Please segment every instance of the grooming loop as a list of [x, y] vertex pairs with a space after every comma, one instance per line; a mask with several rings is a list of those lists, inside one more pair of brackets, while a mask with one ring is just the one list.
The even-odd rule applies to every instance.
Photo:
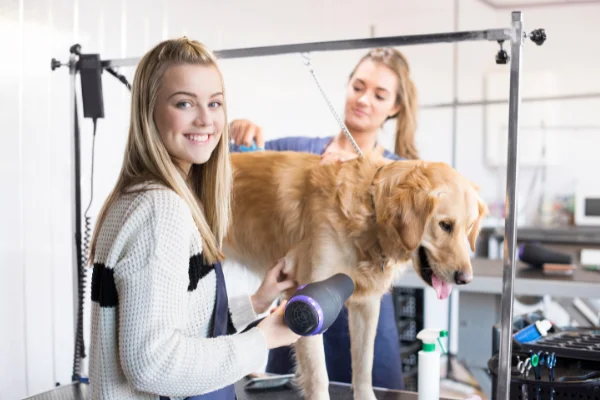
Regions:
[[355, 141], [342, 120], [339, 116], [336, 111], [321, 85], [312, 65], [311, 59], [309, 53], [303, 53], [300, 55], [304, 58], [304, 63], [313, 77], [313, 78], [319, 89], [329, 108], [331, 112], [334, 116], [343, 132], [351, 143], [358, 155], [362, 158], [363, 154], [360, 148]]

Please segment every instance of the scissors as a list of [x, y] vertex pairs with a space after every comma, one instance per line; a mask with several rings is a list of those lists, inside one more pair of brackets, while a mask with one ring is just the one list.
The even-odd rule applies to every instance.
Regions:
[[518, 362], [517, 368], [520, 373], [521, 376], [526, 378], [529, 374], [529, 372], [532, 366], [532, 362], [531, 358], [527, 358], [526, 360]]

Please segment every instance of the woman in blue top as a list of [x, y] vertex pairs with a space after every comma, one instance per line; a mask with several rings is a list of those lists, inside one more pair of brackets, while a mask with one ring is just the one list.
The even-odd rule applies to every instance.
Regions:
[[[409, 66], [404, 56], [394, 48], [373, 49], [363, 57], [352, 72], [348, 83], [344, 113], [344, 123], [363, 152], [375, 151], [390, 159], [418, 159], [418, 154], [414, 141], [416, 126], [417, 98], [415, 86], [410, 76]], [[322, 155], [323, 162], [344, 161], [357, 156], [352, 144], [342, 131], [337, 136], [323, 137], [288, 137], [264, 142], [260, 127], [247, 120], [231, 121], [230, 128], [232, 151], [238, 150], [241, 145], [250, 146], [255, 142], [258, 147], [266, 150], [307, 152]], [[375, 344], [372, 379], [374, 386], [392, 389], [403, 389], [403, 384], [400, 346], [391, 294], [385, 294], [382, 299]], [[351, 367], [350, 340], [348, 324], [348, 310], [344, 308], [335, 322], [323, 335], [327, 368], [330, 381], [351, 383]], [[294, 365], [290, 347], [270, 350], [267, 372], [286, 374], [293, 372]], [[377, 135], [385, 121], [396, 118], [395, 154], [390, 152], [377, 143]]]

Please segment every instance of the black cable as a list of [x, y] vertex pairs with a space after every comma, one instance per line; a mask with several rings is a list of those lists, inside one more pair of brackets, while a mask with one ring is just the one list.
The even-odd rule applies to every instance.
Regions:
[[[91, 240], [91, 217], [87, 215], [91, 207], [93, 199], [93, 192], [95, 148], [95, 144], [97, 125], [97, 119], [93, 118], [93, 135], [91, 165], [90, 192], [90, 201], [84, 213], [84, 229], [82, 237], [82, 241], [78, 241], [79, 260], [78, 265], [78, 291], [77, 296], [78, 300], [77, 323], [75, 338], [75, 345], [73, 367], [72, 381], [81, 381], [81, 359], [86, 357], [83, 326], [84, 312], [85, 294], [87, 271], [86, 266], [89, 254], [89, 248]], [[79, 137], [79, 127], [76, 108], [75, 119], [76, 136]], [[80, 235], [76, 234], [78, 240]]]
[[[95, 117], [93, 120], [93, 139], [92, 143], [91, 166], [90, 189], [90, 200], [87, 208], [84, 214], [86, 229], [90, 225], [89, 222], [92, 219], [87, 214], [92, 205], [93, 197], [93, 193], [94, 185], [93, 187], [94, 171], [95, 147], [96, 132], [97, 126], [97, 120]], [[88, 256], [90, 240], [90, 234], [84, 233], [83, 252], [86, 257]]]
[[127, 79], [124, 75], [120, 74], [110, 67], [105, 67], [106, 71], [110, 73], [110, 74], [114, 76], [118, 79], [131, 91], [131, 86]]

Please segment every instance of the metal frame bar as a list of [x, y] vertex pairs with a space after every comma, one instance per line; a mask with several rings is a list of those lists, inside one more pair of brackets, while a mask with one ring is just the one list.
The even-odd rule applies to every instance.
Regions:
[[[592, 92], [588, 93], [579, 93], [551, 96], [541, 96], [525, 98], [522, 98], [521, 102], [524, 103], [534, 102], [555, 101], [575, 100], [596, 99], [600, 99], [600, 92]], [[425, 104], [420, 106], [421, 109], [432, 109], [456, 107], [482, 106], [504, 104], [508, 103], [510, 99], [496, 99], [494, 100], [482, 100], [458, 102], [439, 103]]]
[[[509, 113], [509, 137], [507, 153], [508, 162], [507, 171], [507, 202], [508, 210], [505, 226], [504, 270], [501, 315], [502, 324], [498, 374], [497, 399], [502, 400], [509, 398], [510, 386], [510, 363], [512, 347], [511, 345], [514, 295], [516, 224], [516, 193], [518, 173], [518, 141], [519, 121], [521, 60], [523, 40], [526, 36], [523, 27], [523, 18], [520, 10], [511, 13], [512, 19], [511, 28], [402, 36], [306, 43], [223, 50], [215, 52], [220, 59], [270, 56], [293, 53], [304, 53], [322, 51], [348, 50], [366, 48], [415, 45], [433, 43], [444, 43], [485, 40], [492, 41], [510, 41], [511, 45]], [[101, 61], [102, 67], [122, 67], [136, 65], [141, 58], [125, 58]], [[71, 57], [68, 64], [71, 76], [72, 93], [75, 93], [77, 66], [75, 57]], [[74, 194], [79, 193], [80, 182], [74, 179]], [[64, 65], [52, 59], [52, 69]], [[455, 101], [447, 106], [456, 106], [468, 104]], [[494, 104], [494, 101], [472, 103], [474, 104]], [[72, 97], [71, 113], [74, 113], [74, 97]], [[74, 281], [77, 282], [78, 271], [74, 271]], [[80, 202], [80, 198], [75, 196], [74, 202]], [[77, 265], [79, 254], [77, 254], [74, 265]], [[507, 102], [501, 99], [499, 103]], [[73, 217], [76, 225], [77, 218]]]
[[505, 223], [503, 282], [500, 319], [501, 326], [497, 388], [496, 400], [509, 399], [510, 395], [512, 344], [512, 336], [515, 270], [516, 254], [516, 238], [517, 234], [516, 223], [518, 175], [518, 155], [519, 109], [521, 101], [520, 84], [520, 75], [522, 67], [523, 32], [523, 16], [521, 12], [512, 12], [513, 37], [511, 39], [511, 55], [508, 130], [507, 169], [506, 199], [507, 205], [507, 215]]
[[521, 9], [530, 8], [536, 8], [559, 7], [582, 5], [590, 5], [598, 4], [598, 0], [570, 0], [534, 2], [529, 3], [520, 1], [508, 3], [509, 4], [498, 4], [497, 2], [490, 0], [479, 0], [484, 4], [496, 10], [509, 9], [513, 9], [517, 8]]
[[[489, 30], [451, 32], [420, 35], [396, 36], [330, 41], [268, 46], [260, 47], [230, 49], [214, 51], [218, 58], [223, 59], [261, 57], [295, 53], [318, 52], [350, 50], [379, 47], [402, 46], [438, 43], [446, 43], [483, 40], [496, 41], [511, 40], [511, 29], [491, 29]], [[105, 68], [110, 67], [114, 68], [137, 65], [141, 57], [120, 59], [104, 60], [100, 64]]]

